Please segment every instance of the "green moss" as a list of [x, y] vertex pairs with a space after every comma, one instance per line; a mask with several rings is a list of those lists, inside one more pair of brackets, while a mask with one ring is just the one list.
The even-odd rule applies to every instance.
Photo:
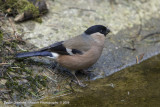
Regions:
[[[2, 71], [0, 77], [0, 79], [6, 80], [4, 84], [0, 84], [0, 86], [4, 86], [4, 90], [11, 90], [7, 95], [15, 98], [15, 96], [17, 100], [21, 100], [25, 98], [29, 98], [34, 97], [39, 98], [40, 96], [41, 90], [43, 90], [45, 86], [46, 88], [47, 86], [47, 77], [40, 74], [34, 74], [35, 67], [37, 69], [35, 70], [40, 72], [40, 71], [42, 68], [43, 63], [38, 62], [34, 62], [34, 61], [30, 59], [28, 60], [21, 59], [21, 61], [19, 61], [15, 59], [15, 54], [20, 51], [18, 50], [17, 49], [17, 45], [23, 45], [26, 43], [23, 41], [20, 40], [22, 39], [11, 38], [10, 34], [9, 34], [5, 32], [3, 36], [3, 34], [1, 30], [0, 31], [0, 45], [2, 42], [2, 46], [0, 46], [0, 63], [7, 63], [3, 65], [0, 65], [0, 71]], [[31, 4], [31, 7], [26, 7], [22, 10], [19, 12], [28, 11], [26, 10], [34, 11], [33, 6], [33, 4]], [[10, 0], [6, 1], [7, 3], [12, 3], [16, 1], [16, 0], [13, 1], [13, 2]], [[9, 6], [5, 8], [11, 8], [9, 4], [7, 5]], [[9, 99], [11, 98], [7, 97], [7, 100], [11, 100]], [[23, 2], [26, 0], [22, 0], [21, 3]], [[38, 8], [35, 8], [35, 12], [36, 10]], [[1, 4], [3, 2], [1, 1], [0, 1]], [[25, 4], [26, 3], [22, 4], [25, 5]], [[16, 5], [18, 4], [13, 4]], [[20, 38], [19, 36], [18, 38]]]
[[19, 84], [15, 81], [8, 80], [5, 84], [8, 89], [11, 89], [16, 90], [16, 88], [18, 85]]
[[32, 16], [35, 17], [39, 16], [39, 12], [38, 7], [36, 7], [31, 3], [26, 0], [19, 0], [21, 1], [16, 4], [19, 5], [17, 11], [18, 9], [18, 13], [29, 12], [30, 12], [34, 15]]
[[0, 6], [1, 4], [0, 9], [1, 10], [6, 13], [11, 14], [14, 16], [16, 16], [16, 15], [24, 12], [28, 12], [32, 14], [34, 18], [35, 17], [39, 16], [39, 11], [37, 6], [36, 8], [33, 4], [26, 0], [7, 0], [4, 2], [1, 0], [0, 1]]
[[[11, 96], [15, 94], [16, 91], [16, 95], [17, 99], [27, 98], [33, 96], [37, 98], [38, 98], [40, 94], [40, 90], [44, 88], [42, 87], [47, 87], [47, 80], [46, 76], [38, 75], [33, 75], [32, 70], [30, 67], [26, 67], [26, 66], [25, 62], [14, 62], [14, 63], [7, 67], [6, 70], [3, 75], [2, 79], [6, 79], [8, 81], [5, 83], [5, 87], [6, 86], [8, 90], [11, 90], [10, 96], [11, 94]], [[22, 82], [22, 80], [28, 81], [26, 82]], [[14, 68], [14, 67], [18, 67], [19, 68]]]
[[0, 45], [2, 43], [3, 39], [3, 34], [1, 30], [0, 31]]
[[[4, 1], [0, 0], [0, 6], [1, 4], [0, 8], [3, 12], [8, 13], [14, 13], [15, 12], [14, 9], [16, 5], [17, 1], [18, 0], [6, 0]], [[8, 10], [9, 9], [11, 10]]]
[[36, 75], [35, 78], [36, 81], [41, 85], [45, 87], [47, 86], [47, 77], [45, 76]]
[[35, 18], [34, 20], [39, 23], [42, 23], [42, 18], [38, 17], [39, 18]]

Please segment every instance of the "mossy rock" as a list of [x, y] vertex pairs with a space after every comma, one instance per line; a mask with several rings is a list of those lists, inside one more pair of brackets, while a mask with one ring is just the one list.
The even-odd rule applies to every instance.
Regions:
[[15, 18], [14, 20], [17, 22], [24, 21], [29, 19], [36, 18], [40, 16], [40, 14], [43, 14], [47, 12], [47, 8], [46, 4], [44, 0], [9, 0], [3, 1], [5, 0], [0, 0], [0, 5], [1, 5], [0, 9], [5, 13], [9, 15], [14, 16]]

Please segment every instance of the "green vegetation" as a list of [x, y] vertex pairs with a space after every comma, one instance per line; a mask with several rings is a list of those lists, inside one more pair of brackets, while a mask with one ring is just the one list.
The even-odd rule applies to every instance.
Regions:
[[3, 12], [13, 16], [17, 16], [15, 15], [20, 14], [26, 12], [28, 14], [32, 14], [32, 15], [34, 18], [38, 16], [39, 16], [39, 12], [38, 7], [35, 7], [32, 3], [27, 0], [6, 0], [5, 2], [1, 0], [0, 1], [0, 6], [1, 4], [0, 9], [0, 10], [4, 11]]
[[[0, 99], [7, 101], [8, 100], [14, 99], [16, 96], [16, 100], [29, 99], [32, 97], [39, 98], [41, 94], [41, 91], [44, 90], [45, 87], [47, 87], [47, 83], [48, 81], [46, 77], [41, 74], [36, 74], [32, 72], [36, 69], [33, 69], [33, 66], [37, 66], [36, 67], [36, 68], [41, 67], [42, 64], [41, 63], [33, 65], [34, 61], [32, 60], [23, 61], [24, 59], [17, 60], [14, 56], [17, 52], [21, 52], [22, 51], [17, 48], [20, 44], [21, 46], [25, 45], [25, 43], [18, 35], [17, 37], [10, 34], [6, 34], [5, 32], [4, 36], [2, 31], [0, 31], [0, 39], [1, 43], [0, 50], [0, 86], [2, 89], [3, 90], [10, 90], [6, 93], [4, 93], [2, 92], [4, 96]], [[0, 93], [1, 95], [1, 90]], [[32, 66], [30, 66], [31, 64]]]
[[1, 46], [3, 39], [3, 34], [1, 30], [0, 31], [0, 46]]

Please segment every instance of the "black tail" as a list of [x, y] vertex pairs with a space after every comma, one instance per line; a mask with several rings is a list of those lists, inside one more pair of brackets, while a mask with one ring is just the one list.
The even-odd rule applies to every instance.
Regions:
[[35, 51], [33, 52], [28, 52], [20, 53], [16, 54], [16, 58], [30, 57], [35, 56], [48, 56], [52, 57], [52, 53], [47, 51]]

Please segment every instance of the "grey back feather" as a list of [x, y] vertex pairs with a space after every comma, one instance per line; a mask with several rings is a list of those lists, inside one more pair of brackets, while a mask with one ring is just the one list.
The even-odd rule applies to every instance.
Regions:
[[88, 51], [91, 47], [91, 43], [90, 42], [94, 40], [88, 35], [87, 36], [84, 32], [84, 34], [82, 34], [78, 36], [72, 38], [63, 42], [63, 45], [67, 48], [72, 49], [76, 49], [83, 52]]

